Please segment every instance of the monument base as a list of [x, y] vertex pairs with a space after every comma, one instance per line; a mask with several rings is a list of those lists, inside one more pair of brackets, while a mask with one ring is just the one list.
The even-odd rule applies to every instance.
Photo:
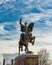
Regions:
[[13, 65], [38, 65], [38, 55], [30, 54], [24, 54], [26, 55], [21, 55], [15, 58], [15, 64]]

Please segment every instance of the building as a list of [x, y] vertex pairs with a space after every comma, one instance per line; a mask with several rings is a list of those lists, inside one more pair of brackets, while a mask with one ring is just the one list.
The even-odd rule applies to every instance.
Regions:
[[18, 56], [18, 53], [14, 53], [16, 54], [3, 54], [3, 65], [13, 65], [15, 61], [14, 59], [16, 59], [14, 58]]
[[0, 54], [0, 65], [3, 65], [3, 56], [4, 55]]

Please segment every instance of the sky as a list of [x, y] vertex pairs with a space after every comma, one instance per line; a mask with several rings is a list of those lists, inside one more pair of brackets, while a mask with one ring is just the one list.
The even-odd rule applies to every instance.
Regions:
[[[37, 37], [36, 38], [34, 46], [33, 47], [30, 43], [29, 45], [29, 49], [33, 51], [34, 53], [38, 52], [41, 48], [44, 48], [48, 50], [51, 56], [52, 54], [52, 0], [0, 0], [0, 53], [3, 53], [1, 54], [6, 53], [15, 53], [19, 51], [17, 51], [18, 49], [18, 42], [20, 38], [20, 32], [21, 34], [20, 29], [20, 27], [19, 22], [21, 17], [23, 21], [22, 20], [23, 23], [26, 22], [29, 24], [30, 22], [34, 22], [34, 28], [32, 34], [33, 32], [33, 36]], [[34, 51], [33, 49], [34, 47]]]

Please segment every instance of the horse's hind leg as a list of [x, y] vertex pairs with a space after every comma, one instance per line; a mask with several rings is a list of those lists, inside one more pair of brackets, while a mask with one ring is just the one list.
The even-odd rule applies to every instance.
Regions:
[[23, 51], [23, 46], [21, 46], [21, 51]]
[[25, 48], [25, 51], [27, 51], [27, 46], [28, 45], [24, 44]]
[[25, 51], [29, 51], [28, 46], [27, 44], [25, 47]]
[[27, 47], [25, 47], [25, 52], [27, 49]]
[[19, 48], [19, 56], [20, 54], [20, 46]]

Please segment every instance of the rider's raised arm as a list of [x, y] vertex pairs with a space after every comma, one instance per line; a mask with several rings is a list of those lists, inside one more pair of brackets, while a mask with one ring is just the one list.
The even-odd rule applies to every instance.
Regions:
[[20, 17], [20, 23], [19, 23], [21, 28], [20, 31], [24, 32], [25, 30], [25, 25], [23, 25], [22, 20]]
[[20, 17], [20, 25], [22, 25], [22, 19]]

